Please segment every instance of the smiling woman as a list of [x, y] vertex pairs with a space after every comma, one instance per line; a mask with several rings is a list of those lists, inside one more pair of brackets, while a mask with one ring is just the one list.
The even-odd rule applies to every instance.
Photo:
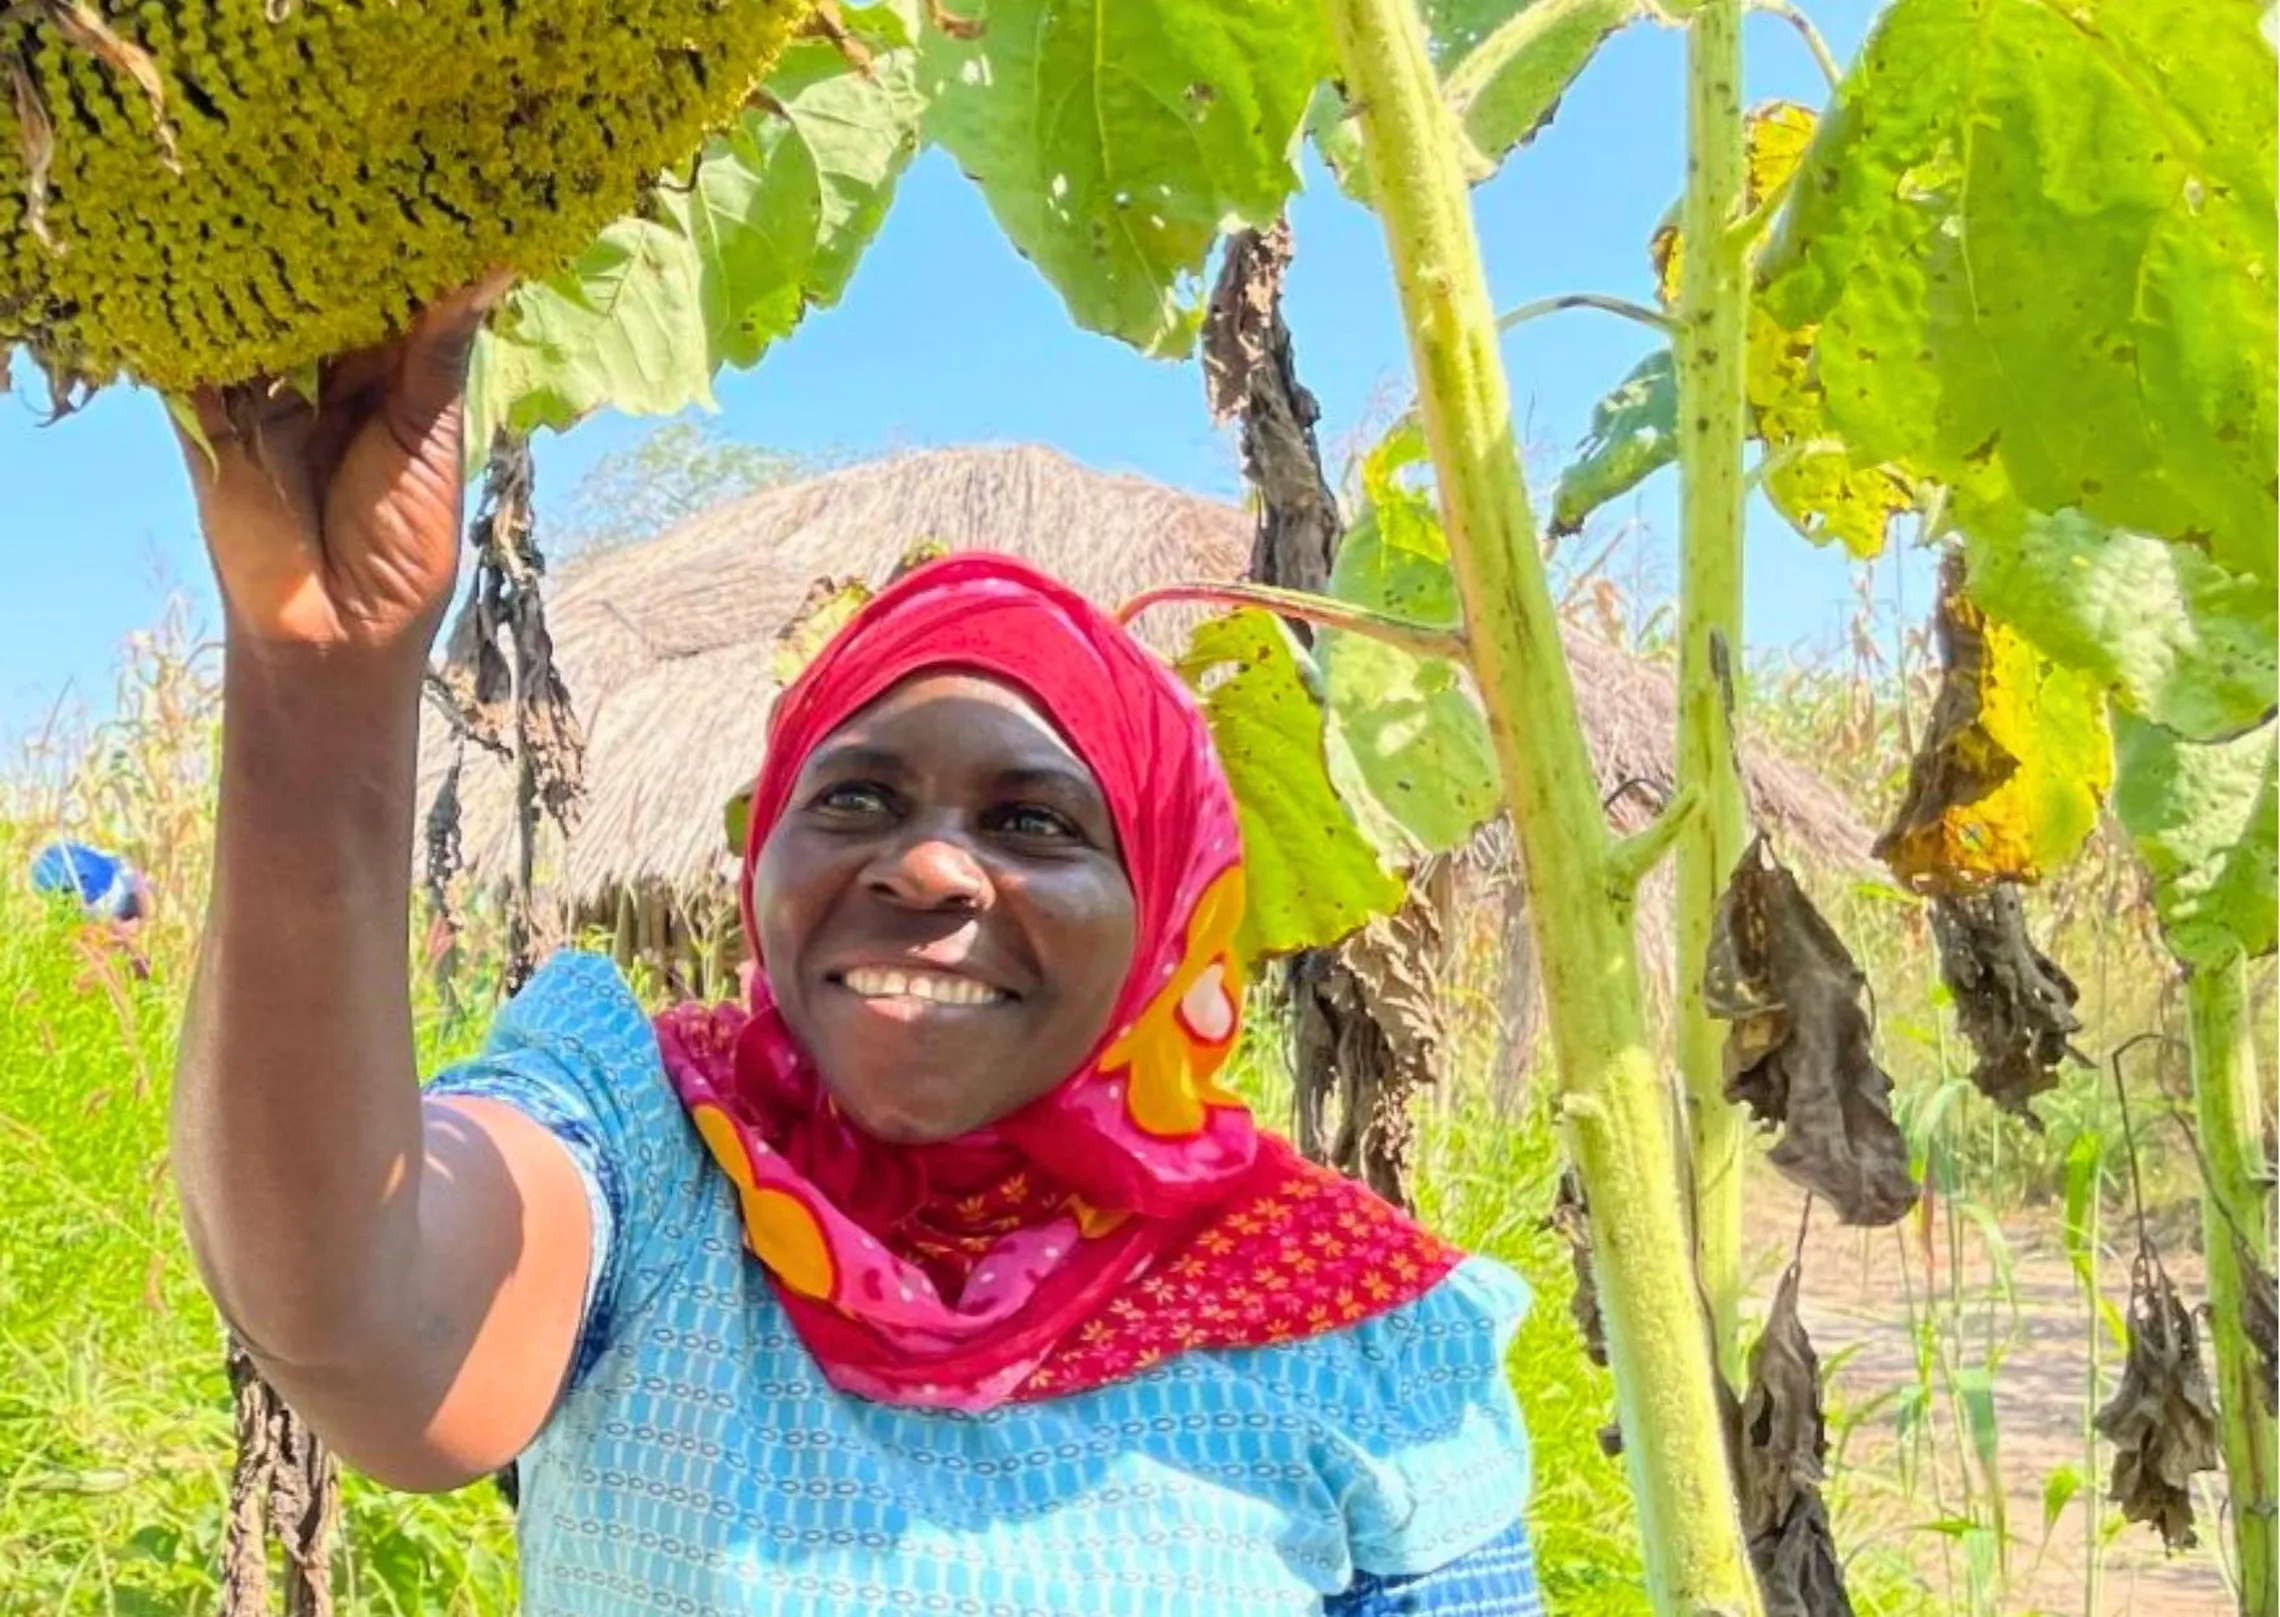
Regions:
[[[746, 1000], [646, 1017], [607, 962], [558, 956], [505, 1011], [484, 1053], [421, 1091], [411, 1064], [404, 938], [420, 659], [449, 586], [459, 498], [448, 326], [402, 362], [374, 360], [383, 425], [336, 420], [347, 458], [270, 468], [227, 440], [192, 466], [229, 613], [220, 857], [178, 1093], [176, 1148], [188, 1227], [218, 1301], [266, 1375], [345, 1458], [398, 1487], [442, 1490], [516, 1463], [525, 1611], [539, 1617], [1093, 1614], [1535, 1613], [1527, 1437], [1501, 1362], [1527, 1295], [1510, 1272], [1455, 1251], [1358, 1186], [1302, 1160], [1215, 1081], [1240, 1031], [1242, 851], [1228, 786], [1197, 705], [1170, 671], [1076, 593], [1002, 557], [964, 555], [914, 571], [861, 611], [778, 701], [751, 806], [743, 906], [759, 962]], [[326, 557], [320, 577], [279, 576], [293, 555]]]
[[768, 981], [797, 1040], [812, 1056], [837, 1102], [875, 1138], [906, 1144], [951, 1138], [1019, 1109], [1075, 1070], [1108, 1020], [1134, 952], [1134, 901], [1108, 802], [1075, 751], [1015, 688], [967, 674], [915, 676], [859, 714], [808, 758], [760, 860], [754, 883], [755, 929]]

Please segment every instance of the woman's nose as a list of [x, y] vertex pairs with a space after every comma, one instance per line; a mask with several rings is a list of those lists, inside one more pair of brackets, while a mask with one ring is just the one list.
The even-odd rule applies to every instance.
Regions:
[[992, 895], [988, 873], [972, 849], [953, 836], [922, 832], [907, 838], [874, 864], [871, 878], [875, 889], [903, 904], [916, 909], [976, 909], [984, 906]]

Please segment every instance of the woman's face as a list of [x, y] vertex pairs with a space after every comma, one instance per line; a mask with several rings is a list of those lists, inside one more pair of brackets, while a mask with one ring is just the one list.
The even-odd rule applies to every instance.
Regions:
[[1102, 1038], [1134, 956], [1136, 908], [1102, 790], [1082, 762], [1028, 700], [995, 680], [940, 673], [906, 681], [848, 721], [810, 754], [755, 869], [755, 901], [762, 963], [788, 1023], [841, 1107], [876, 1138], [907, 1144], [951, 1139], [1007, 1115], [1067, 1078]]

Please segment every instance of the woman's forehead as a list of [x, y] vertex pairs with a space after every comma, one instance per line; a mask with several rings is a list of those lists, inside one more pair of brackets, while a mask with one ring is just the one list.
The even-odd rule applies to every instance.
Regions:
[[1009, 680], [961, 669], [938, 669], [915, 674], [901, 680], [839, 724], [816, 749], [818, 754], [829, 752], [838, 744], [872, 739], [882, 730], [910, 729], [925, 739], [952, 741], [1002, 735], [1008, 730], [1091, 773], [1079, 752], [1031, 696]]

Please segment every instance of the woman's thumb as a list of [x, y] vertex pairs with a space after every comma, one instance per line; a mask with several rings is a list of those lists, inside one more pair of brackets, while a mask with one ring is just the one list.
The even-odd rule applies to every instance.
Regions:
[[473, 345], [491, 311], [514, 283], [512, 271], [498, 270], [472, 286], [432, 303], [419, 315], [407, 337], [397, 386], [389, 409], [399, 442], [409, 451], [430, 439], [438, 423], [457, 407], [464, 392]]

